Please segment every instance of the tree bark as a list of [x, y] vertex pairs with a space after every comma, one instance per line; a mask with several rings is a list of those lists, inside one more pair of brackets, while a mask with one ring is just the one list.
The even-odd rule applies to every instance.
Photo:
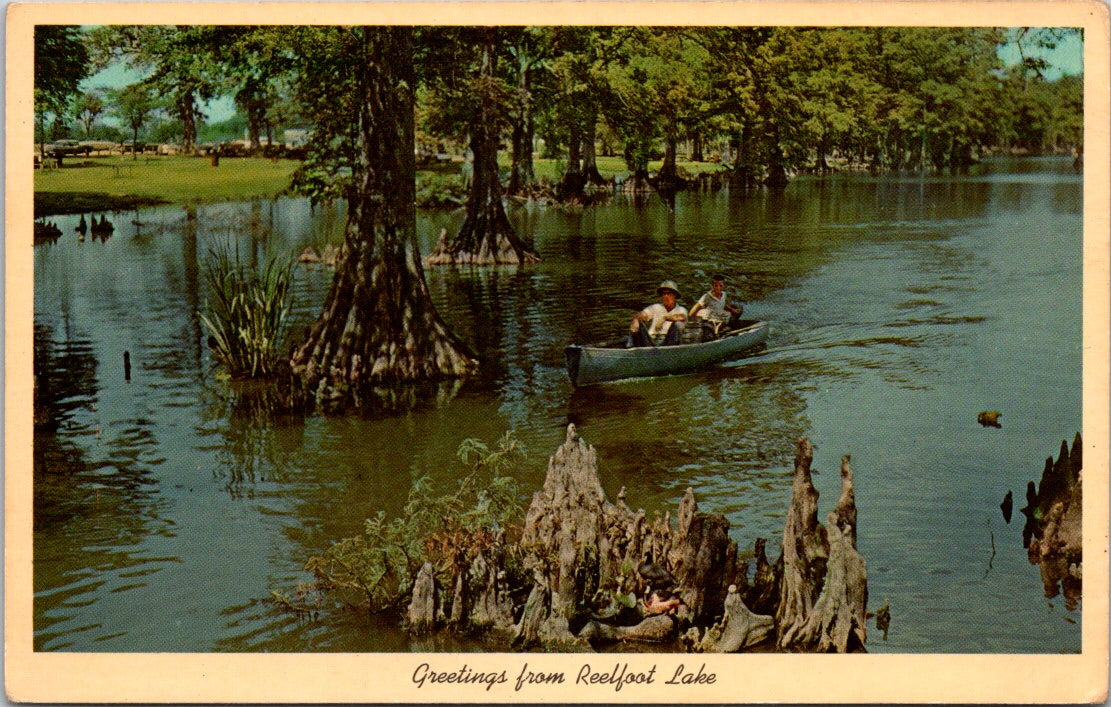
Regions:
[[411, 633], [418, 634], [426, 632], [432, 629], [436, 621], [436, 588], [434, 579], [435, 575], [434, 569], [431, 563], [425, 562], [422, 566], [413, 585], [411, 600], [406, 613], [406, 627]]
[[361, 55], [357, 63], [360, 94], [353, 175], [355, 184], [349, 198], [349, 216], [335, 275], [320, 316], [305, 342], [292, 355], [291, 368], [309, 401], [342, 406], [371, 407], [373, 386], [458, 377], [474, 372], [478, 364], [439, 317], [429, 295], [417, 249], [415, 226], [415, 188], [413, 96], [412, 28], [361, 28]]
[[586, 185], [601, 186], [608, 184], [599, 171], [597, 165], [596, 137], [597, 131], [597, 114], [594, 110], [588, 118], [587, 123], [584, 127], [584, 131], [582, 139], [582, 174]]
[[841, 476], [842, 488], [837, 507], [827, 516], [826, 528], [829, 545], [828, 561], [822, 591], [805, 623], [794, 637], [793, 647], [820, 652], [863, 652], [866, 641], [866, 609], [868, 596], [865, 561], [856, 550], [856, 509], [849, 455], [842, 457]]
[[567, 166], [557, 191], [559, 201], [572, 201], [581, 200], [584, 195], [585, 178], [582, 168], [582, 147], [584, 142], [582, 129], [577, 120], [573, 120], [570, 127], [570, 136], [568, 144], [568, 151]]
[[743, 189], [755, 188], [758, 184], [758, 169], [753, 162], [752, 149], [752, 140], [739, 132], [733, 134], [730, 139], [734, 155], [731, 170], [733, 184]]
[[791, 506], [786, 519], [782, 542], [783, 575], [776, 618], [779, 648], [787, 648], [794, 643], [795, 635], [807, 622], [822, 587], [829, 550], [827, 533], [817, 520], [818, 493], [811, 480], [811, 464], [814, 450], [807, 439], [800, 439], [797, 445]]
[[746, 605], [758, 614], [765, 614], [774, 613], [779, 599], [782, 576], [782, 558], [774, 565], [768, 561], [765, 550], [767, 540], [763, 538], [756, 538], [754, 545], [754, 553], [756, 564], [751, 587], [747, 588], [744, 598]]
[[1028, 540], [1028, 558], [1031, 564], [1039, 564], [1046, 598], [1052, 598], [1063, 592], [1067, 609], [1074, 609], [1081, 597], [1082, 585], [1083, 530], [1082, 515], [1082, 438], [1077, 432], [1070, 452], [1066, 441], [1062, 442], [1057, 462], [1047, 458], [1041, 481], [1035, 494], [1028, 492], [1028, 506], [1022, 510], [1028, 520], [1023, 534]]
[[[465, 218], [459, 232], [451, 242], [438, 247], [426, 261], [430, 264], [473, 264], [478, 265], [501, 264], [525, 264], [539, 262], [539, 255], [519, 238], [509, 222], [502, 201], [502, 191], [497, 164], [498, 136], [494, 102], [480, 95], [471, 128], [471, 147], [473, 155], [473, 178], [467, 201]], [[483, 43], [480, 76], [480, 84], [493, 81], [496, 74], [495, 29], [487, 29]]]
[[664, 159], [657, 177], [657, 182], [658, 188], [674, 188], [680, 181], [678, 176], [676, 160], [677, 160], [677, 142], [675, 138], [669, 137], [665, 139], [665, 148]]
[[531, 72], [527, 64], [527, 58], [523, 57], [520, 61], [518, 79], [517, 107], [512, 136], [512, 165], [507, 193], [511, 195], [526, 195], [535, 178], [533, 168], [532, 151], [534, 132], [534, 122], [532, 110]]
[[676, 632], [676, 624], [669, 616], [661, 615], [654, 615], [646, 618], [638, 624], [631, 626], [614, 626], [591, 620], [580, 632], [580, 637], [592, 641], [612, 641], [659, 642], [664, 642], [675, 638]]
[[735, 652], [765, 642], [775, 631], [773, 616], [755, 614], [744, 603], [736, 587], [731, 585], [724, 601], [724, 614], [721, 622], [710, 628], [697, 647], [702, 652], [728, 653]]
[[722, 613], [726, 588], [732, 583], [735, 571], [736, 545], [728, 537], [729, 524], [722, 516], [702, 513], [697, 510], [692, 489], [688, 488], [680, 507], [680, 519], [673, 564], [678, 568], [679, 592], [690, 610], [692, 621], [708, 625], [714, 618]]
[[691, 161], [696, 162], [704, 162], [704, 153], [702, 133], [696, 130], [692, 135], [692, 148]]
[[179, 99], [178, 106], [178, 111], [179, 117], [182, 121], [182, 133], [183, 151], [188, 154], [193, 152], [195, 148], [197, 132], [196, 123], [196, 109], [194, 93], [190, 90], [186, 90]]

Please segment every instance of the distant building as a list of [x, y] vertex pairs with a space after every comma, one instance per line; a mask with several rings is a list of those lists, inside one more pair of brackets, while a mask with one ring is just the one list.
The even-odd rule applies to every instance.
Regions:
[[[243, 141], [232, 141], [232, 143], [241, 143], [245, 146], [250, 146], [250, 135], [248, 129], [244, 129]], [[270, 139], [265, 135], [260, 134], [258, 141], [260, 146], [265, 147], [270, 146]]]
[[305, 146], [309, 140], [311, 131], [305, 128], [288, 128], [284, 130], [284, 141], [287, 146], [291, 148], [297, 148]]

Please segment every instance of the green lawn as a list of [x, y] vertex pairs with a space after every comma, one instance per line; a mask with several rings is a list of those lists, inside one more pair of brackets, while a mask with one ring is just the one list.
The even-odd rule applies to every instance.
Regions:
[[135, 161], [129, 156], [68, 158], [64, 168], [34, 170], [35, 215], [124, 208], [145, 204], [168, 203], [191, 203], [225, 200], [237, 200], [278, 195], [287, 188], [292, 174], [300, 162], [292, 160], [271, 160], [263, 158], [222, 158], [218, 167], [212, 167], [209, 158], [190, 157], [141, 156]]

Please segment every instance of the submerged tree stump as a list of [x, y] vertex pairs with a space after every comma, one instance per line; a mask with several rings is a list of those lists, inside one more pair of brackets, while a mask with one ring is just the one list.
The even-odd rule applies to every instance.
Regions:
[[775, 632], [775, 624], [772, 616], [756, 614], [746, 606], [735, 585], [730, 585], [724, 601], [724, 615], [722, 621], [710, 628], [695, 647], [698, 651], [720, 653], [737, 652], [747, 647], [758, 645], [766, 641]]
[[736, 544], [728, 538], [729, 523], [723, 516], [698, 512], [692, 489], [688, 488], [680, 506], [680, 515], [677, 548], [673, 552], [680, 586], [679, 592], [690, 610], [692, 621], [697, 624], [709, 624], [722, 613], [726, 590], [733, 582], [737, 553]]
[[792, 500], [785, 524], [782, 545], [783, 574], [776, 617], [779, 647], [786, 649], [796, 643], [795, 635], [807, 622], [821, 590], [829, 551], [826, 529], [817, 521], [817, 504], [819, 495], [811, 480], [812, 447], [808, 440], [800, 439], [796, 447]]
[[[589, 650], [594, 644], [621, 641], [675, 642], [681, 636], [687, 649], [712, 652], [734, 652], [775, 640], [782, 650], [863, 651], [866, 634], [864, 624], [867, 595], [865, 564], [855, 549], [856, 509], [848, 457], [842, 460], [842, 494], [824, 529], [816, 520], [818, 494], [810, 481], [811, 445], [804, 439], [798, 442], [793, 496], [784, 533], [782, 558], [774, 565], [767, 560], [762, 538], [755, 543], [755, 575], [749, 583], [747, 562], [738, 560], [737, 544], [729, 537], [729, 523], [723, 516], [699, 511], [692, 488], [684, 493], [673, 528], [670, 513], [650, 519], [625, 505], [623, 489], [614, 503], [607, 500], [598, 475], [596, 451], [569, 424], [564, 441], [550, 459], [543, 485], [533, 496], [513, 553], [500, 532], [489, 546], [466, 561], [460, 552], [443, 587], [428, 564], [417, 577], [406, 617], [410, 630], [417, 633], [437, 624], [464, 630], [480, 628], [504, 633], [518, 650], [538, 646], [551, 650]], [[510, 556], [519, 558], [525, 574], [512, 585], [506, 565]]]
[[757, 538], [754, 544], [754, 556], [756, 563], [752, 584], [745, 593], [744, 600], [757, 614], [774, 614], [777, 606], [782, 576], [782, 558], [775, 564], [770, 563], [765, 553], [766, 539], [762, 538]]
[[1070, 452], [1067, 441], [1062, 441], [1058, 458], [1055, 463], [1052, 457], [1047, 458], [1040, 483], [1034, 493], [1032, 481], [1027, 493], [1028, 506], [1022, 510], [1027, 519], [1023, 537], [1028, 546], [1029, 562], [1039, 565], [1047, 599], [1063, 593], [1069, 610], [1075, 608], [1081, 596], [1083, 543], [1082, 524], [1082, 438], [1077, 432]]
[[850, 457], [846, 454], [841, 461], [841, 492], [836, 508], [828, 514], [824, 528], [817, 524], [817, 492], [811, 481], [812, 446], [803, 438], [797, 448], [793, 499], [784, 533], [784, 573], [780, 607], [777, 615], [778, 631], [777, 645], [782, 649], [824, 652], [856, 652], [865, 650], [867, 591], [866, 564], [855, 548], [857, 514]]
[[794, 637], [792, 648], [805, 648], [819, 652], [856, 652], [864, 650], [867, 631], [865, 613], [867, 601], [866, 564], [853, 545], [850, 527], [843, 528], [838, 525], [838, 517], [834, 511], [827, 518], [830, 547], [826, 578], [822, 591], [807, 620]]
[[436, 622], [436, 590], [434, 578], [434, 570], [431, 563], [425, 562], [419, 572], [413, 586], [411, 601], [406, 613], [406, 626], [411, 633], [423, 633], [433, 628]]
[[622, 183], [622, 190], [627, 194], [646, 194], [655, 192], [656, 188], [652, 183], [646, 171], [636, 171]]

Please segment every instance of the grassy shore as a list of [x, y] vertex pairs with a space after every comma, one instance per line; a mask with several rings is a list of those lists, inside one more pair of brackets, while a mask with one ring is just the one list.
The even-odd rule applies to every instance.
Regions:
[[213, 167], [207, 158], [164, 156], [139, 156], [138, 160], [125, 155], [112, 157], [70, 158], [62, 169], [42, 169], [34, 171], [35, 216], [55, 214], [127, 209], [143, 205], [166, 203], [194, 203], [276, 196], [288, 188], [291, 175], [300, 162], [292, 160], [271, 160], [263, 158], [222, 158], [218, 167]]
[[[162, 204], [184, 204], [272, 197], [288, 190], [291, 177], [299, 162], [291, 160], [273, 160], [262, 158], [222, 158], [218, 167], [212, 167], [208, 158], [168, 156], [111, 156], [68, 159], [64, 168], [36, 170], [34, 176], [34, 211], [36, 217], [59, 214], [133, 209], [140, 206]], [[417, 174], [418, 186], [446, 180], [459, 183], [447, 189], [462, 194], [461, 163], [451, 162], [419, 170]], [[534, 164], [536, 178], [557, 182], [566, 167], [562, 160], [535, 159]], [[599, 172], [606, 178], [629, 173], [623, 160], [616, 157], [598, 157]], [[710, 163], [684, 163], [678, 165], [689, 174], [718, 170], [721, 166]], [[650, 164], [652, 170], [658, 170], [661, 163], [657, 161]], [[504, 156], [504, 166], [508, 168], [508, 156]]]
[[[553, 182], [558, 181], [565, 170], [565, 161], [554, 159], [535, 159], [534, 164], [535, 176], [539, 179], [546, 179]], [[617, 175], [629, 175], [629, 170], [625, 163], [623, 158], [614, 156], [597, 156], [596, 161], [599, 172], [605, 179], [611, 179]], [[705, 172], [717, 171], [722, 168], [721, 164], [706, 162], [690, 162], [680, 161], [676, 163], [679, 170], [693, 176]], [[655, 173], [662, 167], [662, 159], [649, 162], [649, 171]], [[509, 167], [508, 160], [503, 166]]]

